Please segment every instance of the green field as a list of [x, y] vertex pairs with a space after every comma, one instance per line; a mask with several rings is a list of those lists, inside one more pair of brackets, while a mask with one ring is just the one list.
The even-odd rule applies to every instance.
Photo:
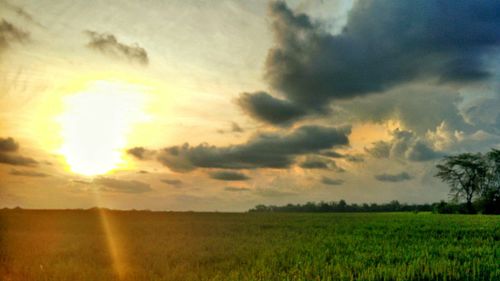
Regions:
[[70, 211], [41, 211], [5, 210], [0, 212], [0, 280], [256, 280], [500, 280], [500, 216], [488, 216], [440, 215], [424, 213], [365, 213], [355, 214], [313, 213], [177, 213]]

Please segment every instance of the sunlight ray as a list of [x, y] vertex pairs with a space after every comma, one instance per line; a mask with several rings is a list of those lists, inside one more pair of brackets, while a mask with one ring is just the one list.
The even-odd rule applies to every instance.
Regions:
[[111, 260], [113, 271], [116, 275], [119, 280], [123, 280], [127, 274], [128, 263], [126, 257], [123, 253], [123, 244], [121, 240], [120, 241], [120, 236], [111, 218], [111, 215], [104, 209], [100, 206], [104, 206], [104, 202], [99, 191], [99, 187], [93, 183], [91, 189], [93, 192], [95, 202], [98, 209], [97, 210], [106, 241]]

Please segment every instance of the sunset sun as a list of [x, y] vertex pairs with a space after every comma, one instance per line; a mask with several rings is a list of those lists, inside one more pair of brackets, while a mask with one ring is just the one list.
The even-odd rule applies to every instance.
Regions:
[[144, 94], [136, 87], [124, 83], [104, 81], [94, 81], [84, 91], [75, 93], [66, 97], [64, 101], [64, 112], [59, 118], [63, 143], [60, 152], [65, 158], [72, 172], [88, 176], [92, 176], [109, 172], [123, 164], [122, 151], [127, 144], [127, 136], [130, 132], [133, 124], [145, 120], [145, 114], [141, 111], [144, 103]]

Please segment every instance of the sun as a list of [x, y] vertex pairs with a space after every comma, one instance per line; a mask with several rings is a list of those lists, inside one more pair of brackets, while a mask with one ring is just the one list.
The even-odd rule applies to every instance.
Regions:
[[112, 81], [92, 81], [83, 91], [74, 93], [64, 98], [64, 112], [58, 119], [61, 126], [62, 146], [59, 151], [64, 156], [71, 171], [82, 175], [91, 176], [107, 173], [123, 164], [123, 151], [127, 144], [127, 137], [134, 124], [149, 119], [143, 110], [146, 95], [141, 87], [124, 82]]

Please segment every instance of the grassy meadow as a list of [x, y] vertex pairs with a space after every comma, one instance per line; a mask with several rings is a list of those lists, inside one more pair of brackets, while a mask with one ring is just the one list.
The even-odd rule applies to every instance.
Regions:
[[482, 280], [500, 280], [500, 216], [441, 215], [426, 213], [313, 213], [192, 213], [95, 211], [51, 211], [1, 210], [0, 215], [0, 280], [240, 280]]

